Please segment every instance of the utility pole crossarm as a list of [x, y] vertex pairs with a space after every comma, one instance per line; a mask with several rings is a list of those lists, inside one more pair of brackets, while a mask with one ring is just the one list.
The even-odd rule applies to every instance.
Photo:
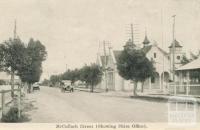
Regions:
[[133, 29], [133, 24], [131, 24], [131, 38], [133, 45], [134, 43], [134, 39], [133, 32], [134, 34]]

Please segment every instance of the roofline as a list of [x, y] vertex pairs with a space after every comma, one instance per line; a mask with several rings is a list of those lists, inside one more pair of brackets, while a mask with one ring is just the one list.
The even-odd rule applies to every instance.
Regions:
[[183, 71], [186, 70], [184, 71], [189, 70], [193, 70], [200, 69], [199, 67], [196, 67], [194, 68], [183, 69], [179, 68], [181, 69], [176, 69], [176, 71]]
[[113, 60], [114, 64], [116, 64], [117, 63], [114, 55], [114, 51], [113, 53], [114, 50], [111, 48], [110, 50], [111, 56]]

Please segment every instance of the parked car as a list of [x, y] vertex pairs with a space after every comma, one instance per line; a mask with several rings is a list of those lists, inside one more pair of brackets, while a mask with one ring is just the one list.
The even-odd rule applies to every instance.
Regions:
[[38, 82], [36, 83], [34, 83], [33, 86], [33, 90], [40, 90], [40, 86]]

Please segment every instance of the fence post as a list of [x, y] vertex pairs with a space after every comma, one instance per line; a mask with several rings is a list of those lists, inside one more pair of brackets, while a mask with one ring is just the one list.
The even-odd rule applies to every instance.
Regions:
[[1, 99], [2, 98], [1, 102], [2, 104], [1, 103], [2, 109], [2, 118], [4, 116], [4, 112], [5, 102], [4, 103], [5, 99], [4, 90], [2, 90], [1, 97], [2, 95]]
[[186, 89], [186, 94], [188, 97], [189, 93], [189, 86], [187, 82]]
[[177, 92], [176, 91], [176, 84], [174, 84], [174, 94], [175, 96]]
[[19, 86], [18, 88], [18, 118], [22, 117], [21, 116], [21, 90]]

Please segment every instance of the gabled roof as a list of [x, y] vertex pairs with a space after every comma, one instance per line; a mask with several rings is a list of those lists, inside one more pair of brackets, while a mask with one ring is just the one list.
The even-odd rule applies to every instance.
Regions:
[[175, 43], [175, 47], [182, 47], [179, 42], [175, 39], [169, 47], [170, 48], [172, 48], [174, 43]]
[[189, 63], [180, 67], [181, 68], [175, 69], [178, 70], [187, 70], [200, 69], [200, 56], [199, 58], [193, 61], [192, 61]]
[[150, 46], [144, 46], [142, 49], [142, 50], [145, 54], [149, 52], [151, 50], [152, 46], [153, 45], [148, 45]]
[[168, 54], [168, 53], [156, 45], [151, 45], [147, 46], [144, 46], [142, 49], [142, 50], [145, 54], [149, 52], [153, 46], [157, 47], [159, 51], [161, 51], [166, 57]]
[[113, 51], [114, 57], [116, 60], [117, 62], [119, 58], [119, 57], [122, 52], [121, 50], [115, 50]]
[[105, 65], [105, 61], [108, 65], [109, 56], [100, 56], [100, 59], [103, 66]]
[[157, 47], [163, 54], [167, 56], [168, 54], [166, 51], [157, 46]]
[[[160, 52], [161, 50], [161, 54], [162, 53], [166, 56], [168, 56], [168, 53], [156, 45], [147, 45], [149, 46], [145, 46], [141, 49], [145, 54], [149, 52], [153, 46], [157, 47]], [[122, 52], [122, 50], [113, 50], [113, 54], [116, 61], [120, 60], [119, 59], [119, 57]], [[103, 64], [105, 62], [105, 59], [104, 61], [102, 55], [101, 58]]]

